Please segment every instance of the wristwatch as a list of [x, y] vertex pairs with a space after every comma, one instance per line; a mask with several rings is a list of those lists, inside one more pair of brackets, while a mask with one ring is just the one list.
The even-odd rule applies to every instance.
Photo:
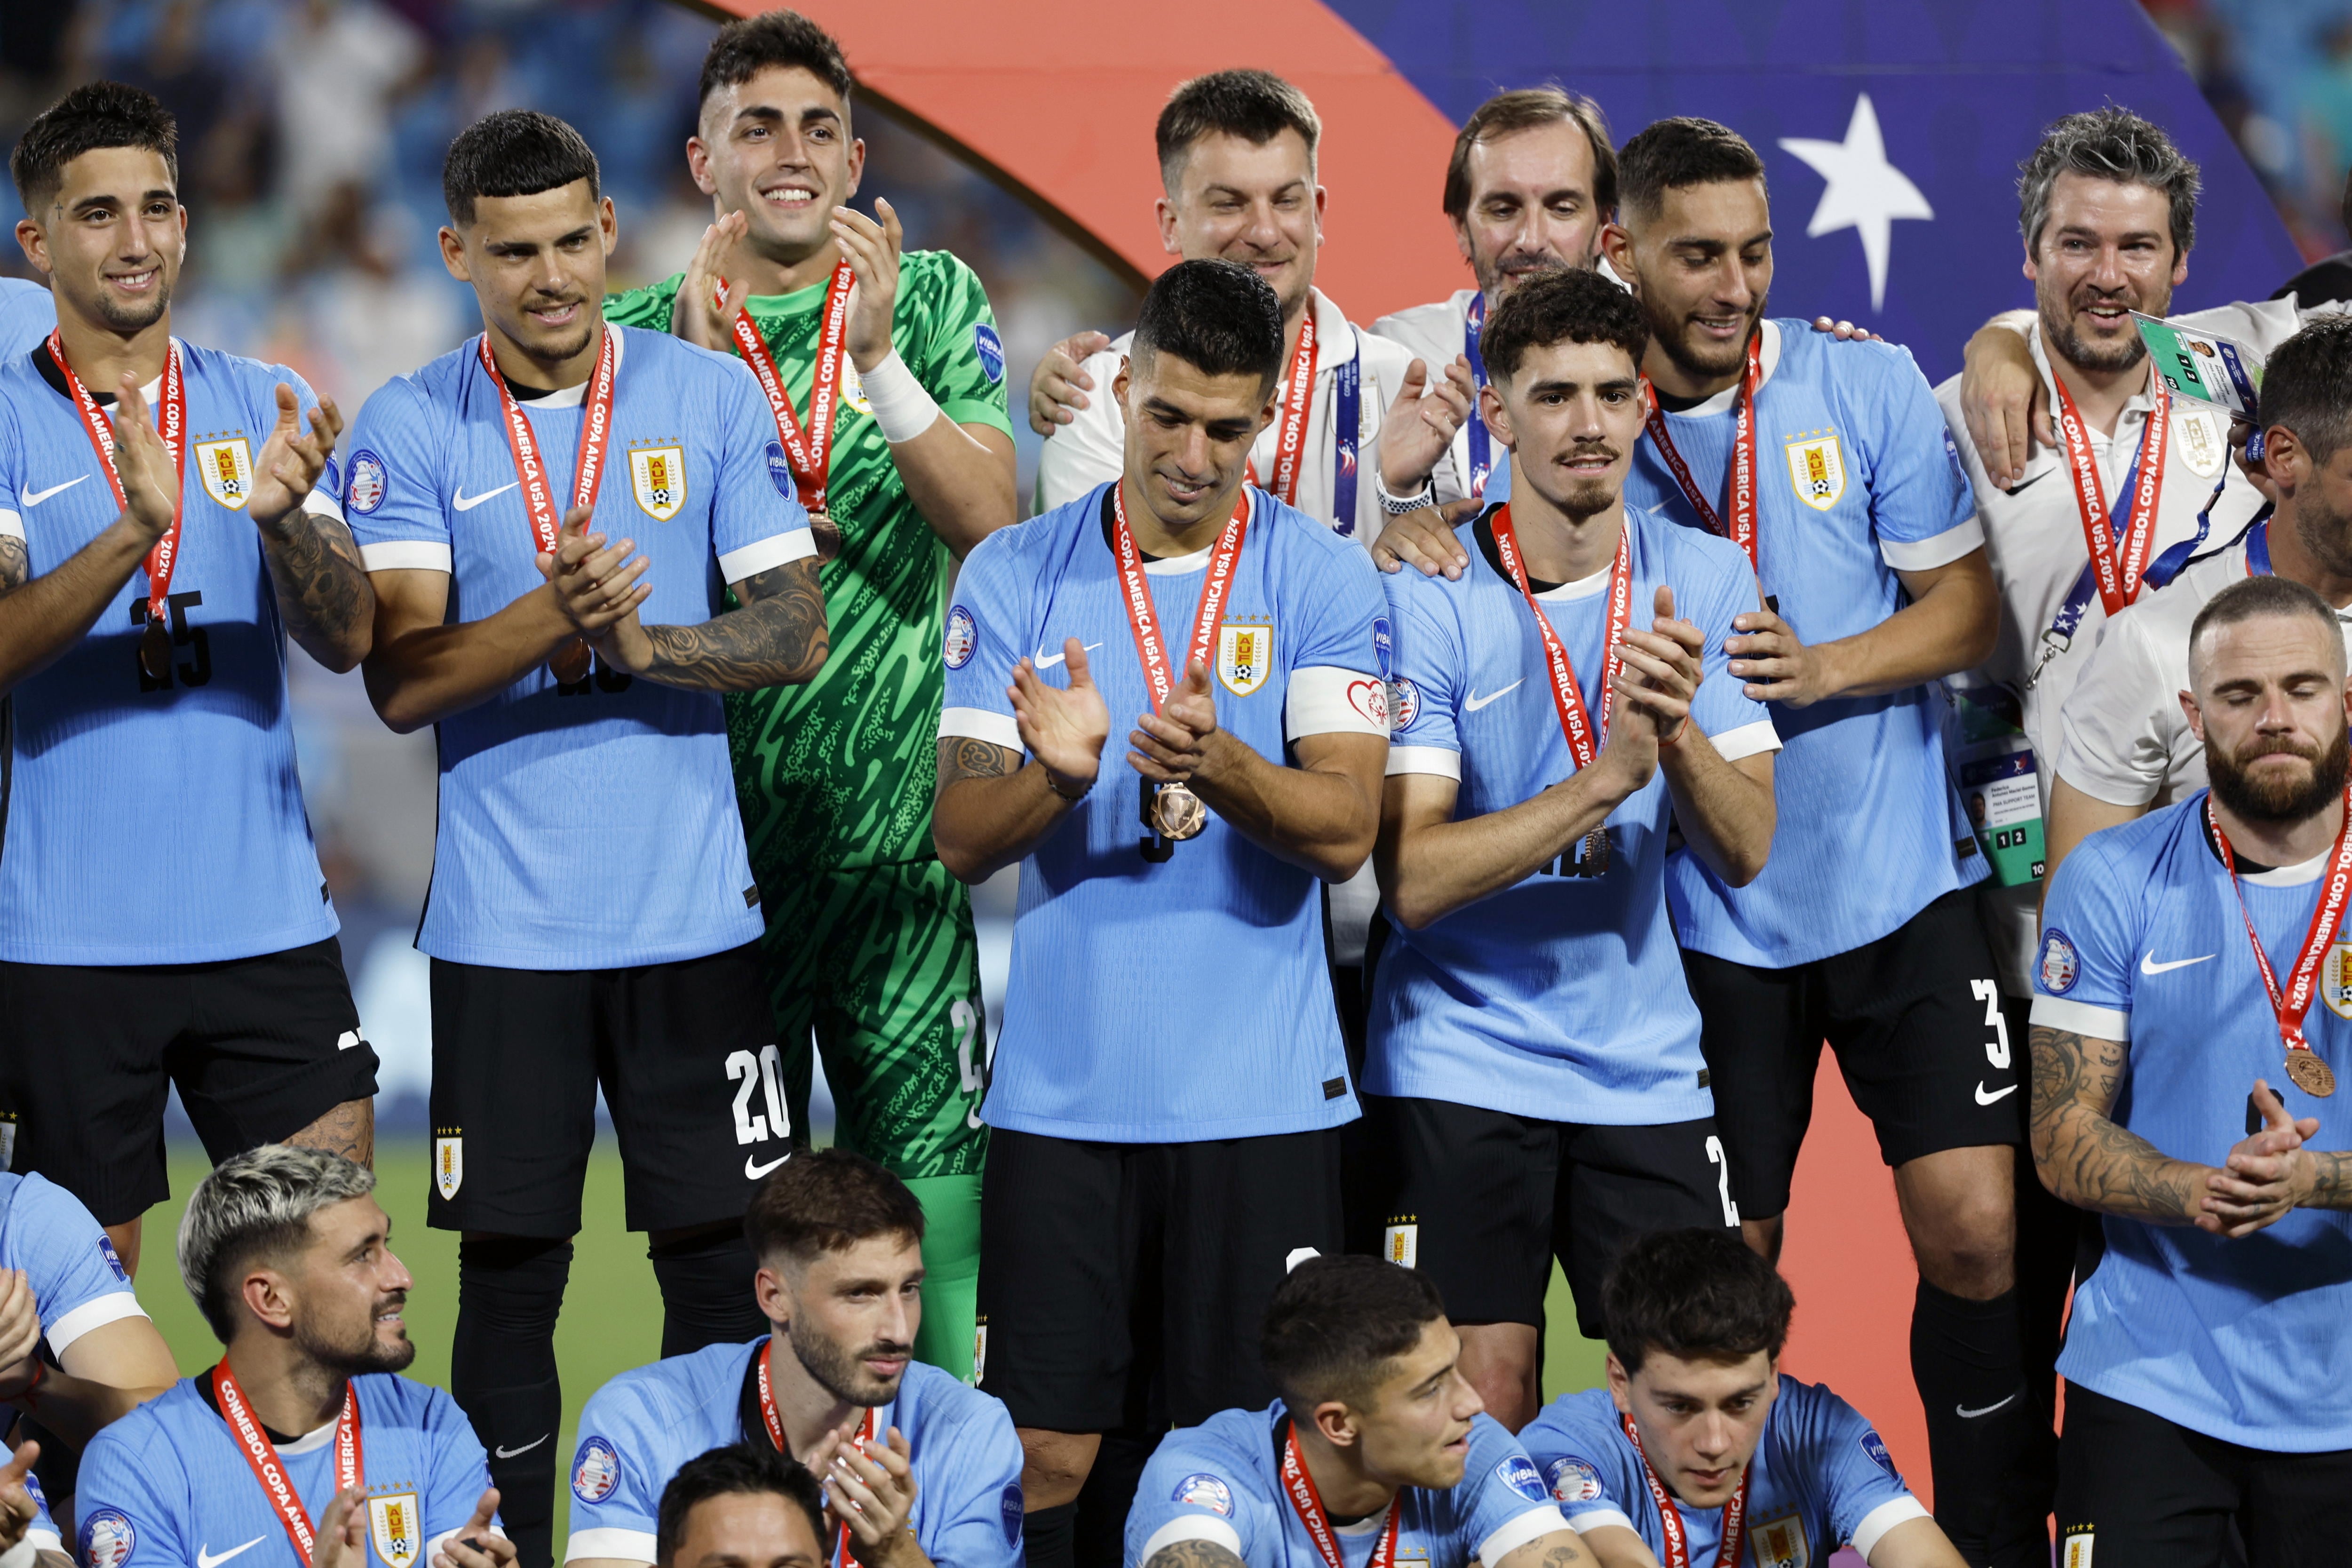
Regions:
[[1434, 507], [1436, 503], [1433, 479], [1427, 478], [1413, 494], [1401, 499], [1389, 492], [1376, 463], [1374, 476], [1376, 496], [1384, 513], [1391, 517], [1401, 517], [1419, 510]]

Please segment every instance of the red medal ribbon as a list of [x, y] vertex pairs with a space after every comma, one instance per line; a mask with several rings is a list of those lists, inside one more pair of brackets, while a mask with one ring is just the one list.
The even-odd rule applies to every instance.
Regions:
[[[772, 1333], [757, 1357], [757, 1392], [764, 1426], [778, 1451], [793, 1458], [782, 1429], [780, 1413], [773, 1396], [771, 1376], [771, 1360], [775, 1341]], [[865, 1431], [851, 1440], [861, 1454], [869, 1443], [879, 1441], [878, 1409], [868, 1408]], [[845, 1520], [839, 1531], [839, 1556], [842, 1568], [857, 1568], [856, 1559], [851, 1553], [849, 1527]]]
[[1141, 659], [1155, 713], [1160, 711], [1173, 686], [1193, 661], [1209, 661], [1244, 541], [1251, 504], [1246, 488], [1240, 493], [1234, 511], [1214, 546], [1184, 667], [1171, 671], [1157, 616], [1137, 545], [1124, 512], [1123, 484], [1114, 484], [1114, 546], [1130, 625]]
[[2321, 894], [2302, 949], [2283, 989], [2245, 906], [2232, 850], [2219, 823], [2210, 793], [2205, 814], [2238, 899], [2259, 972], [2275, 1014], [2279, 1034], [2289, 1051], [2311, 1049], [2302, 1026], [2316, 990], [2321, 965], [2343, 920], [2347, 901], [2352, 901], [2352, 786], [2347, 786], [2345, 817], [2333, 847]]
[[[844, 365], [846, 316], [855, 273], [846, 258], [838, 262], [828, 283], [814, 372], [809, 416], [804, 429], [772, 353], [745, 310], [739, 310], [730, 325], [731, 335], [766, 396], [804, 507], [812, 513], [824, 512], [829, 479], [829, 458]], [[726, 285], [721, 279], [718, 292], [723, 301]]]
[[[1286, 1430], [1281, 1471], [1284, 1490], [1327, 1568], [1345, 1568], [1339, 1542], [1313, 1479], [1299, 1456], [1295, 1426]], [[1402, 1494], [1401, 1489], [1391, 1500], [1382, 1530], [1367, 1568], [1392, 1568], [1401, 1521]]]
[[2076, 497], [2086, 543], [2105, 610], [2113, 617], [2139, 595], [2155, 534], [2168, 444], [2169, 397], [2160, 382], [2154, 383], [2154, 406], [2146, 422], [2136, 469], [2137, 480], [2120, 539], [2103, 493], [2095, 455], [2085, 426], [2062, 377], [2053, 377], [2059, 396], [2058, 426]]
[[[212, 1372], [212, 1385], [222, 1415], [306, 1568], [312, 1562], [315, 1532], [309, 1514], [225, 1358]], [[335, 1490], [339, 1494], [362, 1483], [362, 1458], [356, 1388], [348, 1382], [335, 1432]]]
[[[551, 555], [557, 550], [563, 512], [551, 491], [535, 433], [499, 369], [486, 331], [478, 341], [481, 360], [500, 397], [510, 445], [537, 548]], [[605, 327], [596, 364], [583, 404], [583, 417], [571, 507], [592, 507], [600, 483], [611, 432], [617, 347], [617, 331]]]
[[[175, 466], [174, 514], [168, 530], [151, 548], [144, 561], [149, 583], [149, 621], [160, 626], [166, 621], [168, 593], [179, 552], [184, 517], [186, 412], [181, 353], [176, 341], [169, 343], [161, 392], [159, 433]], [[86, 431], [99, 457], [120, 509], [128, 510], [127, 496], [115, 458], [113, 432], [105, 414], [66, 360], [60, 331], [53, 330], [45, 347], [68, 383]]]
[[[1286, 505], [1297, 506], [1307, 418], [1310, 408], [1318, 363], [1317, 339], [1312, 300], [1302, 320], [1298, 342], [1286, 377], [1285, 404], [1277, 444], [1273, 493]], [[1249, 483], [1257, 483], [1254, 459], [1249, 466]]]
[[1622, 527], [1612, 571], [1604, 641], [1604, 668], [1597, 732], [1564, 643], [1530, 587], [1509, 515], [1509, 502], [1503, 502], [1492, 513], [1493, 534], [1507, 576], [1519, 589], [1534, 617], [1543, 645], [1556, 707], [1568, 744], [1580, 770], [1591, 766], [1606, 736], [1612, 705], [1614, 683], [1622, 663], [1617, 652], [1630, 620], [1630, 524]]
[[[1636, 1426], [1631, 1415], [1620, 1415], [1622, 1426], [1643, 1464], [1644, 1478], [1660, 1513], [1662, 1534], [1665, 1550], [1663, 1568], [1689, 1568], [1691, 1559], [1685, 1528], [1675, 1500], [1660, 1480], [1648, 1459]], [[1722, 1536], [1715, 1561], [1716, 1568], [1735, 1568], [1744, 1546], [1745, 1521], [1751, 1469], [1744, 1469], [1736, 1493], [1723, 1508]]]
[[1690, 505], [1709, 532], [1728, 536], [1747, 552], [1752, 566], [1761, 574], [1756, 526], [1758, 518], [1756, 397], [1761, 382], [1761, 329], [1750, 337], [1739, 395], [1727, 500], [1730, 520], [1727, 530], [1722, 516], [1701, 492], [1688, 467], [1671, 438], [1664, 413], [1647, 377], [1642, 379], [1646, 410], [1645, 429]]

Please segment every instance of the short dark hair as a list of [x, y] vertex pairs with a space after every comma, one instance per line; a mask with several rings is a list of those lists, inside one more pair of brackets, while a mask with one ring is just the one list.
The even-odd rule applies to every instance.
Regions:
[[1260, 1344], [1263, 1367], [1287, 1406], [1298, 1414], [1331, 1398], [1360, 1405], [1378, 1384], [1384, 1364], [1415, 1348], [1426, 1325], [1445, 1316], [1443, 1300], [1434, 1283], [1421, 1271], [1365, 1255], [1310, 1257], [1295, 1267], [1276, 1291], [1265, 1316]]
[[705, 55], [698, 87], [697, 106], [706, 104], [716, 90], [740, 85], [766, 68], [804, 68], [827, 85], [848, 106], [855, 82], [837, 41], [815, 22], [795, 11], [781, 9], [729, 21], [719, 30]]
[[461, 132], [446, 152], [443, 174], [444, 202], [451, 220], [461, 228], [474, 223], [478, 198], [529, 195], [559, 189], [584, 178], [593, 199], [600, 195], [598, 163], [593, 153], [577, 131], [562, 120], [536, 110], [505, 110], [489, 114]]
[[1156, 151], [1164, 184], [1172, 189], [1174, 170], [1196, 142], [1212, 133], [1224, 133], [1262, 147], [1286, 131], [1296, 131], [1304, 140], [1312, 168], [1319, 143], [1320, 121], [1310, 101], [1296, 86], [1269, 71], [1237, 68], [1193, 78], [1179, 85], [1161, 110], [1155, 129]]
[[2257, 617], [2308, 616], [2326, 628], [2328, 645], [2340, 649], [2342, 626], [2337, 612], [2315, 591], [2297, 580], [2273, 575], [2242, 577], [2221, 589], [2200, 609], [2192, 623], [2189, 642], [2193, 668], [2196, 651], [2208, 629], [2236, 625]]
[[656, 1537], [656, 1562], [662, 1568], [671, 1568], [684, 1537], [692, 1510], [703, 1501], [727, 1495], [776, 1495], [803, 1510], [821, 1552], [826, 1541], [824, 1495], [816, 1480], [804, 1467], [777, 1451], [772, 1444], [745, 1441], [709, 1450], [681, 1465], [665, 1486], [658, 1504]]
[[1255, 374], [1270, 389], [1281, 372], [1284, 336], [1281, 306], [1273, 288], [1248, 268], [1223, 259], [1196, 259], [1179, 262], [1153, 281], [1142, 300], [1130, 352], [1135, 360], [1165, 353], [1188, 363], [1207, 375]]
[[1626, 351], [1637, 373], [1651, 338], [1648, 325], [1638, 302], [1624, 289], [1590, 270], [1569, 268], [1542, 273], [1527, 281], [1496, 305], [1480, 336], [1480, 353], [1490, 374], [1500, 381], [1514, 377], [1528, 351], [1564, 342], [1613, 344]]
[[873, 1161], [844, 1147], [797, 1153], [755, 1189], [744, 1215], [744, 1233], [755, 1258], [762, 1261], [782, 1254], [803, 1264], [825, 1252], [843, 1250], [877, 1236], [903, 1236], [919, 1245], [926, 1233], [925, 1211], [904, 1181]]
[[175, 187], [178, 178], [176, 121], [162, 101], [146, 89], [110, 80], [99, 80], [76, 87], [36, 117], [21, 134], [10, 156], [11, 177], [26, 213], [34, 215], [61, 187], [66, 166], [81, 153], [125, 146], [154, 152], [163, 159]]
[[2310, 321], [2279, 345], [2266, 363], [2256, 405], [2262, 428], [2284, 425], [2311, 454], [2315, 463], [2325, 465], [2352, 439], [2352, 316], [2329, 315]]
[[1601, 1301], [1609, 1349], [1631, 1376], [1653, 1350], [1686, 1360], [1737, 1363], [1762, 1351], [1777, 1359], [1787, 1342], [1794, 1303], [1791, 1292], [1772, 1265], [1744, 1244], [1737, 1229], [1695, 1228], [1653, 1233], [1629, 1246], [1605, 1277]]
[[1618, 153], [1619, 191], [1622, 208], [1650, 216], [1657, 215], [1666, 191], [1703, 184], [1765, 179], [1765, 165], [1753, 148], [1740, 134], [1717, 122], [1691, 116], [1659, 120], [1632, 138]]
[[1594, 165], [1593, 192], [1596, 207], [1603, 218], [1614, 213], [1618, 202], [1619, 166], [1604, 112], [1593, 100], [1551, 83], [1540, 87], [1500, 92], [1482, 103], [1462, 125], [1448, 162], [1442, 205], [1446, 216], [1459, 222], [1466, 216], [1472, 196], [1469, 170], [1470, 153], [1479, 142], [1569, 120], [1581, 129], [1591, 146]]
[[2181, 153], [2160, 126], [2112, 103], [2101, 109], [2068, 115], [2052, 123], [2032, 154], [2019, 165], [2020, 226], [2029, 255], [2035, 254], [2047, 221], [2051, 191], [2058, 175], [2072, 172], [2099, 180], [2147, 186], [2168, 197], [2169, 230], [2177, 258], [2189, 253], [2194, 243], [2196, 207], [2202, 184], [2199, 166]]

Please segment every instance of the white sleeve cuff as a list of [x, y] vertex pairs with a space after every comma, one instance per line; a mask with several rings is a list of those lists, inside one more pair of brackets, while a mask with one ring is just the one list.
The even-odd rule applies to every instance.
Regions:
[[451, 548], [447, 543], [429, 541], [387, 541], [362, 544], [360, 552], [365, 571], [410, 570], [435, 571], [449, 575], [453, 571]]
[[2031, 1024], [2089, 1037], [2128, 1043], [2130, 1013], [2126, 1010], [2119, 1010], [2036, 994], [2032, 1000], [2030, 1018]]
[[648, 1563], [656, 1562], [656, 1536], [651, 1532], [615, 1528], [598, 1528], [572, 1531], [565, 1545], [564, 1563], [586, 1560], [615, 1560]]
[[731, 584], [817, 553], [813, 532], [803, 526], [719, 555], [718, 562], [722, 581]]
[[1359, 733], [1386, 738], [1390, 735], [1389, 706], [1385, 683], [1368, 674], [1336, 667], [1310, 666], [1292, 671], [1286, 696], [1286, 739], [1293, 742], [1307, 736], [1327, 733]]
[[1854, 1528], [1850, 1543], [1854, 1552], [1867, 1562], [1873, 1549], [1889, 1530], [1912, 1519], [1931, 1517], [1925, 1506], [1915, 1497], [1906, 1493], [1880, 1505], [1866, 1515]]
[[1431, 746], [1391, 746], [1385, 770], [1387, 776], [1412, 773], [1432, 774], [1459, 781], [1461, 775], [1459, 752], [1445, 748]]
[[0, 535], [22, 539], [26, 536], [20, 515], [13, 510], [0, 510]]
[[60, 1536], [55, 1531], [35, 1526], [28, 1529], [23, 1544], [31, 1546], [36, 1553], [44, 1551], [56, 1552], [68, 1555]]
[[1888, 566], [1898, 571], [1925, 571], [1948, 564], [1984, 546], [1985, 541], [1980, 521], [1973, 515], [1960, 524], [1926, 540], [1909, 542], [1881, 539], [1880, 552]]
[[1145, 1543], [1137, 1562], [1147, 1565], [1154, 1554], [1164, 1548], [1184, 1541], [1199, 1540], [1210, 1542], [1223, 1547], [1239, 1559], [1243, 1556], [1242, 1543], [1237, 1531], [1226, 1520], [1198, 1513], [1187, 1513], [1172, 1518], [1151, 1535]]
[[[43, 1544], [39, 1537], [49, 1532], [28, 1530], [27, 1533], [14, 1546], [0, 1553], [0, 1568], [33, 1568]], [[47, 1543], [50, 1549], [62, 1551], [62, 1541], [51, 1534]]]
[[1551, 1533], [1568, 1531], [1569, 1527], [1557, 1504], [1547, 1501], [1516, 1516], [1504, 1523], [1481, 1542], [1475, 1556], [1486, 1568], [1494, 1568], [1511, 1552]]
[[981, 740], [1010, 750], [1018, 754], [1025, 754], [1025, 746], [1020, 737], [1017, 720], [1011, 715], [976, 708], [947, 707], [942, 710], [939, 733], [940, 739], [965, 738]]
[[325, 489], [314, 486], [306, 497], [302, 505], [303, 510], [338, 521], [344, 521], [344, 516], [339, 499]]
[[1780, 750], [1782, 743], [1771, 721], [1766, 718], [1707, 737], [1718, 754], [1726, 762], [1737, 761], [1748, 756]]
[[128, 1318], [147, 1317], [133, 1293], [128, 1287], [94, 1298], [63, 1315], [47, 1329], [46, 1335], [52, 1351], [61, 1358], [68, 1346], [85, 1334], [108, 1323]]
[[1580, 1533], [1600, 1528], [1613, 1527], [1634, 1530], [1633, 1522], [1625, 1513], [1614, 1508], [1597, 1508], [1580, 1511], [1568, 1518], [1570, 1526]]

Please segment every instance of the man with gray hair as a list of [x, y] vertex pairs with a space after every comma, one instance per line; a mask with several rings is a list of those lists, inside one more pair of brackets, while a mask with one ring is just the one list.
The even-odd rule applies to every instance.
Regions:
[[79, 1558], [90, 1568], [205, 1568], [254, 1550], [241, 1568], [372, 1568], [370, 1548], [383, 1568], [512, 1568], [517, 1552], [498, 1525], [483, 1447], [446, 1392], [396, 1376], [415, 1356], [401, 1315], [412, 1279], [389, 1247], [390, 1222], [373, 1195], [373, 1173], [337, 1153], [270, 1143], [225, 1161], [195, 1189], [182, 1223], [178, 1248], [182, 1279], [226, 1352], [221, 1361], [105, 1428], [86, 1450], [80, 1472]]
[[2252, 1568], [2342, 1561], [2340, 1502], [2352, 1480], [2352, 1411], [2341, 1395], [2352, 1376], [2352, 1154], [2315, 1147], [2339, 1071], [2352, 1068], [2352, 984], [2344, 918], [2352, 880], [2347, 660], [2336, 608], [2303, 583], [2267, 574], [2239, 579], [2206, 602], [2190, 622], [2181, 710], [2203, 748], [2211, 789], [2088, 839], [2053, 878], [2032, 1004], [2032, 1150], [2042, 1178], [2064, 1200], [2103, 1215], [2105, 1256], [2076, 1289], [2061, 1369], [2068, 1384], [2057, 1507], [2063, 1564], [2086, 1568], [2103, 1539], [2112, 1563], [2220, 1564], [2237, 1534]]

